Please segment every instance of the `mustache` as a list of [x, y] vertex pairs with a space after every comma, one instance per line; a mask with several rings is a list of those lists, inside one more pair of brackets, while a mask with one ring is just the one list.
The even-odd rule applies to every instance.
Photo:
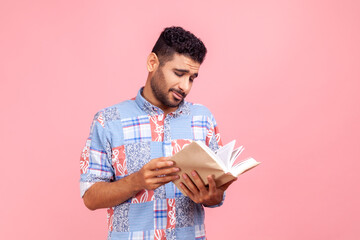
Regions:
[[169, 91], [173, 91], [179, 94], [184, 98], [186, 97], [186, 94], [182, 91], [177, 89], [171, 88], [170, 87]]

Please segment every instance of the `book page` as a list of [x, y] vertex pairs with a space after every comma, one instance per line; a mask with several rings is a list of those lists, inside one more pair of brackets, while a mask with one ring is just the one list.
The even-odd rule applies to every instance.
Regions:
[[240, 147], [232, 151], [230, 162], [230, 167], [233, 166], [234, 163], [237, 158], [242, 152], [245, 148], [242, 146], [240, 146]]
[[251, 158], [249, 158], [239, 163], [232, 167], [231, 171], [230, 171], [234, 176], [238, 176], [243, 173], [251, 169], [261, 163], [259, 161], [258, 163], [255, 159]]
[[227, 167], [227, 169], [230, 169], [231, 167], [230, 161], [231, 157], [235, 144], [236, 141], [234, 140], [230, 142], [229, 143], [222, 147], [216, 152], [216, 156], [218, 156], [223, 162]]
[[221, 158], [216, 155], [218, 154], [216, 154], [204, 143], [200, 141], [196, 141], [196, 143], [212, 157], [221, 167], [225, 172], [228, 172], [230, 169], [222, 160]]

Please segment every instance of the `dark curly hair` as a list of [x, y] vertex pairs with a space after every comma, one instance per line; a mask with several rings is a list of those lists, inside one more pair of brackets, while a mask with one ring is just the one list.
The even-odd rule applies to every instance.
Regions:
[[173, 26], [164, 29], [160, 35], [157, 41], [152, 50], [158, 57], [161, 65], [172, 59], [175, 52], [181, 54], [188, 56], [193, 60], [201, 64], [205, 57], [207, 50], [205, 46], [202, 41], [190, 32], [185, 30], [181, 27], [177, 27]]

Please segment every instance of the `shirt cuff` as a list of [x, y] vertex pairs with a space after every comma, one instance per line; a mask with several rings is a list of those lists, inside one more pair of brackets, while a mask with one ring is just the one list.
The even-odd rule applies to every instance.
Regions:
[[80, 193], [81, 199], [85, 193], [95, 182], [80, 182]]

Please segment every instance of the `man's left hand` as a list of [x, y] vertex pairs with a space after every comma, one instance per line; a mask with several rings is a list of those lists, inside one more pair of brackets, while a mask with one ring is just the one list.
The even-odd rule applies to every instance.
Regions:
[[194, 180], [194, 183], [187, 174], [183, 174], [183, 178], [186, 184], [180, 183], [182, 189], [187, 195], [191, 199], [196, 203], [199, 203], [208, 206], [218, 205], [222, 201], [224, 192], [237, 178], [219, 187], [217, 187], [214, 179], [212, 175], [210, 175], [207, 177], [209, 184], [207, 188], [204, 183], [195, 170], [194, 169], [191, 173]]

